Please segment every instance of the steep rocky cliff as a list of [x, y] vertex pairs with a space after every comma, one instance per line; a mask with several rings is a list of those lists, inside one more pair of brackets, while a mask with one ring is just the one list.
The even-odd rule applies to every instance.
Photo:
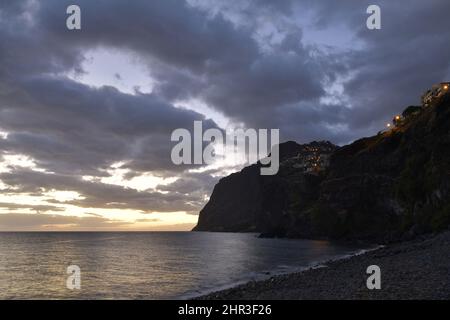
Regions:
[[[361, 139], [339, 149], [325, 142], [304, 145], [288, 142], [280, 145], [281, 163], [279, 173], [274, 176], [259, 176], [259, 164], [250, 166], [221, 180], [215, 187], [210, 200], [200, 213], [198, 224], [194, 230], [201, 231], [252, 231], [274, 236], [349, 239], [384, 242], [415, 237], [420, 234], [447, 228], [450, 222], [450, 104], [448, 97], [439, 104], [411, 113], [394, 128], [372, 137]], [[305, 155], [312, 150], [318, 150], [328, 161], [318, 162], [321, 170], [305, 170]]]
[[[279, 149], [280, 159], [280, 170], [275, 176], [260, 176], [260, 163], [245, 168], [241, 171], [221, 179], [214, 189], [209, 201], [200, 213], [198, 223], [193, 231], [211, 231], [260, 232], [276, 235], [285, 235], [288, 231], [287, 227], [292, 219], [289, 215], [297, 206], [311, 204], [318, 200], [319, 186], [325, 171], [316, 170], [313, 164], [320, 164], [319, 157], [329, 155], [338, 148], [329, 142], [313, 142], [304, 146], [291, 141], [281, 144]], [[306, 172], [306, 167], [315, 169], [310, 172]]]

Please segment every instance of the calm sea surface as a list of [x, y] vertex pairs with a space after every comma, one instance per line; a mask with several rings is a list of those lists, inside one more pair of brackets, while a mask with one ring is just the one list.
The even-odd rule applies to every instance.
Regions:
[[[54, 233], [0, 233], [0, 299], [157, 299], [186, 298], [248, 280], [264, 278], [276, 273], [288, 272], [325, 260], [357, 252], [360, 248], [335, 245], [325, 241], [270, 239], [260, 239], [252, 234], [174, 232], [122, 233]], [[81, 290], [70, 290], [66, 288], [67, 270], [68, 265], [78, 265], [81, 270]]]

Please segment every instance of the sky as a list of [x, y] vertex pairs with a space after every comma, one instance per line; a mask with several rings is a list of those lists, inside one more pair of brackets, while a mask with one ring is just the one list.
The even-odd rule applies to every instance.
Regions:
[[[124, 230], [129, 231], [167, 231], [190, 230], [196, 223], [198, 215], [220, 178], [243, 167], [241, 162], [222, 161], [212, 165], [176, 166], [171, 161], [171, 133], [178, 128], [192, 129], [194, 121], [202, 121], [205, 128], [225, 129], [230, 126], [261, 129], [279, 128], [282, 141], [293, 140], [303, 144], [318, 139], [342, 145], [376, 133], [408, 105], [419, 105], [421, 94], [433, 84], [450, 79], [450, 2], [445, 0], [358, 1], [292, 0], [185, 0], [122, 1], [118, 0], [1, 0], [0, 5], [0, 231], [72, 231]], [[370, 30], [366, 27], [367, 7], [376, 3], [381, 9], [381, 30]], [[68, 30], [66, 8], [74, 3], [81, 8], [81, 30]]]

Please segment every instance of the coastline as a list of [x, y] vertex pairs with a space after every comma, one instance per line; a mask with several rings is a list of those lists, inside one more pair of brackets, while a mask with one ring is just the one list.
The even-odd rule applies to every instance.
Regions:
[[[450, 230], [439, 234], [424, 236], [414, 240], [381, 247], [338, 259], [327, 261], [298, 272], [272, 276], [268, 279], [259, 281], [252, 281], [227, 289], [214, 292], [193, 298], [200, 300], [255, 300], [342, 299], [437, 299], [450, 300]], [[369, 276], [365, 271], [369, 265], [378, 265], [381, 269], [381, 290], [367, 290], [366, 281]]]
[[269, 280], [274, 277], [284, 276], [293, 274], [302, 273], [306, 271], [318, 268], [322, 268], [327, 263], [334, 261], [348, 259], [351, 257], [363, 254], [366, 252], [378, 249], [380, 247], [377, 247], [373, 249], [362, 249], [352, 254], [348, 254], [340, 256], [336, 258], [328, 260], [318, 261], [306, 266], [291, 267], [285, 271], [281, 271], [277, 269], [271, 271], [267, 271], [254, 274], [251, 278], [244, 279], [217, 287], [201, 290], [196, 290], [193, 292], [184, 293], [176, 299], [185, 300], [193, 300], [202, 299], [202, 297], [206, 297], [214, 294], [226, 291], [243, 286], [249, 283], [256, 283], [263, 282]]
[[[349, 254], [340, 255], [333, 258], [316, 261], [308, 265], [303, 266], [291, 267], [282, 271], [279, 269], [268, 270], [264, 272], [255, 273], [251, 278], [243, 279], [238, 281], [207, 289], [201, 290], [196, 290], [192, 292], [185, 293], [177, 298], [181, 300], [194, 300], [203, 299], [212, 295], [234, 289], [252, 283], [257, 283], [267, 281], [274, 277], [287, 276], [293, 274], [299, 274], [311, 270], [324, 267], [327, 264], [336, 261], [348, 259], [352, 257], [361, 255], [378, 249], [384, 247], [383, 245], [372, 245], [372, 248], [362, 249]], [[310, 241], [314, 239], [306, 239]]]

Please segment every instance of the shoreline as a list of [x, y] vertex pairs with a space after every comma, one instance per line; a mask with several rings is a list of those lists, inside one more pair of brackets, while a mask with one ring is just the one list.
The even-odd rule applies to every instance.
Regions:
[[[361, 249], [353, 253], [339, 256], [335, 258], [327, 259], [311, 263], [310, 265], [294, 267], [290, 268], [290, 271], [270, 271], [262, 272], [258, 277], [258, 279], [245, 279], [221, 286], [200, 291], [196, 293], [185, 294], [179, 297], [180, 300], [197, 300], [215, 294], [234, 289], [252, 283], [257, 283], [267, 281], [275, 277], [286, 276], [294, 274], [300, 274], [316, 269], [326, 267], [329, 263], [348, 259], [368, 253], [385, 247], [384, 245], [376, 245], [375, 247], [366, 249]], [[312, 240], [311, 238], [306, 240]]]
[[306, 272], [306, 271], [324, 267], [325, 264], [334, 261], [343, 260], [351, 258], [351, 257], [360, 255], [370, 251], [376, 250], [382, 246], [380, 245], [375, 248], [371, 249], [362, 249], [352, 254], [348, 254], [336, 257], [337, 258], [314, 262], [309, 265], [305, 266], [292, 267], [287, 271], [278, 271], [277, 269], [270, 271], [259, 272], [259, 275], [255, 275], [253, 279], [251, 278], [244, 279], [217, 287], [207, 289], [199, 291], [195, 293], [190, 293], [181, 295], [176, 299], [185, 300], [196, 300], [200, 298], [205, 297], [217, 293], [233, 289], [254, 282], [261, 282], [269, 280], [274, 277], [284, 276], [292, 274], [296, 274]]
[[[250, 277], [226, 284], [201, 290], [195, 290], [191, 292], [185, 293], [177, 297], [177, 299], [184, 300], [195, 300], [218, 292], [222, 292], [242, 286], [252, 282], [259, 282], [266, 281], [274, 277], [283, 276], [300, 273], [310, 270], [323, 267], [326, 264], [335, 261], [348, 259], [352, 257], [361, 255], [378, 249], [384, 247], [384, 245], [368, 244], [368, 247], [359, 249], [347, 254], [337, 255], [335, 257], [314, 261], [307, 265], [293, 266], [281, 271], [281, 268], [276, 268], [269, 270], [259, 272]], [[287, 238], [283, 238], [286, 239], [316, 241], [331, 241], [327, 239], [309, 239]], [[355, 244], [347, 242], [336, 242], [338, 243], [350, 246]]]
[[[229, 288], [197, 296], [191, 299], [200, 300], [264, 300], [331, 299], [438, 299], [450, 300], [450, 230], [439, 234], [421, 237], [415, 240], [363, 250], [352, 255], [316, 264], [300, 271], [272, 276], [264, 280], [252, 281]], [[365, 272], [369, 265], [378, 265], [381, 269], [381, 290], [369, 290], [366, 286], [366, 280], [370, 275]]]

